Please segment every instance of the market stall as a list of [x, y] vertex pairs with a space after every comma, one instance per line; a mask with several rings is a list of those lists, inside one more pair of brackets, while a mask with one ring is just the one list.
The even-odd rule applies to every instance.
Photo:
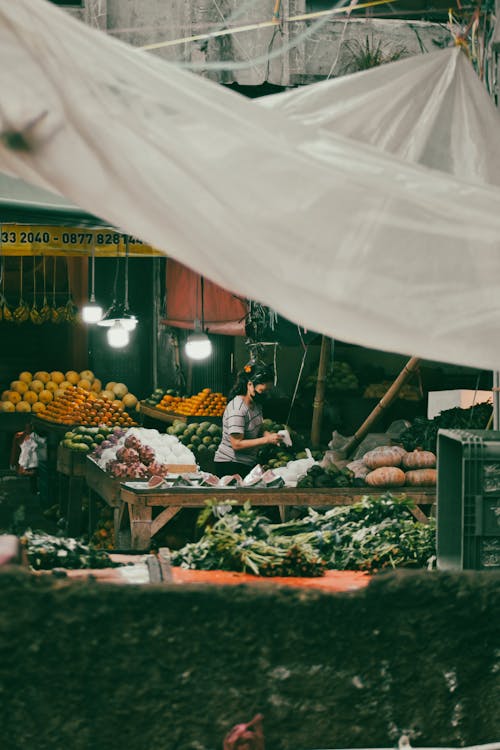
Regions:
[[[208, 500], [222, 505], [226, 503], [241, 505], [250, 502], [252, 506], [277, 506], [281, 509], [294, 506], [325, 508], [349, 505], [359, 502], [366, 494], [352, 489], [309, 489], [282, 488], [278, 490], [236, 487], [217, 490], [210, 488], [176, 487], [158, 491], [138, 482], [121, 484], [120, 498], [128, 507], [130, 521], [132, 549], [150, 549], [151, 538], [158, 532], [183, 508], [203, 508]], [[423, 488], [410, 495], [416, 506], [410, 510], [418, 521], [428, 523], [428, 519], [421, 507], [435, 506], [436, 492], [431, 488]], [[372, 496], [381, 496], [386, 494], [386, 490], [370, 491]], [[161, 512], [153, 518], [153, 508], [162, 508]]]

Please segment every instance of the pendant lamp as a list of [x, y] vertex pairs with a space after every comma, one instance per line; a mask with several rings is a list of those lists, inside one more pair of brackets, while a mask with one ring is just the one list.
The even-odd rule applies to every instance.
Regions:
[[83, 321], [88, 324], [96, 324], [102, 319], [103, 313], [102, 307], [96, 302], [95, 295], [95, 249], [93, 245], [92, 249], [91, 264], [91, 292], [89, 302], [82, 308], [81, 315]]
[[193, 333], [189, 335], [185, 345], [185, 353], [188, 358], [194, 360], [202, 360], [208, 358], [212, 352], [212, 344], [207, 334], [204, 329], [204, 280], [202, 276], [200, 280], [201, 296], [201, 321], [195, 318], [194, 325], [194, 329]]

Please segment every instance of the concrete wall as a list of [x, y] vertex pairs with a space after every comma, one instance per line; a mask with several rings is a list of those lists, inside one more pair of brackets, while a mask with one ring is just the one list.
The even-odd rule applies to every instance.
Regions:
[[[437, 23], [355, 19], [347, 21], [339, 16], [334, 19], [324, 19], [319, 27], [317, 21], [298, 22], [282, 25], [162, 48], [153, 52], [166, 60], [198, 66], [195, 71], [222, 83], [238, 83], [242, 85], [259, 85], [265, 82], [283, 86], [304, 84], [343, 72], [348, 61], [348, 48], [355, 39], [364, 44], [368, 35], [375, 45], [382, 39], [388, 53], [392, 49], [402, 47], [407, 55], [419, 54], [447, 44], [449, 40], [449, 33]], [[171, 0], [167, 3], [162, 0], [86, 0], [84, 9], [69, 11], [93, 25], [106, 29], [118, 38], [135, 46], [142, 46], [161, 41], [178, 39], [219, 29], [226, 25], [237, 26], [271, 20], [274, 3], [270, 0], [220, 0], [216, 3], [205, 0]], [[306, 12], [306, 0], [282, 0], [282, 16], [289, 17]], [[225, 70], [208, 70], [203, 65], [222, 61], [236, 63]], [[282, 54], [269, 60], [267, 55], [284, 45], [293, 45]], [[243, 62], [245, 67], [237, 68]]]

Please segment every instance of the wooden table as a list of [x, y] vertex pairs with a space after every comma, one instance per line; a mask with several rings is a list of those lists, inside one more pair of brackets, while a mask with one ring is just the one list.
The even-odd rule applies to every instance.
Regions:
[[[239, 487], [222, 489], [181, 487], [158, 490], [133, 488], [122, 482], [120, 489], [121, 500], [128, 505], [130, 521], [132, 549], [139, 550], [149, 549], [152, 537], [183, 508], [203, 507], [207, 499], [214, 500], [221, 504], [228, 501], [238, 504], [243, 504], [249, 500], [253, 506], [277, 506], [281, 508], [288, 506], [328, 507], [353, 504], [360, 501], [365, 495], [378, 496], [388, 493], [388, 489], [375, 490], [367, 487], [365, 491], [361, 488], [309, 488], [299, 489], [295, 488], [267, 489], [243, 488]], [[408, 494], [414, 499], [416, 507], [411, 511], [416, 519], [422, 522], [429, 521], [420, 506], [433, 506], [437, 497], [435, 488], [420, 488], [418, 492], [402, 493], [400, 489], [395, 495]], [[153, 519], [153, 510], [159, 506], [164, 509]]]

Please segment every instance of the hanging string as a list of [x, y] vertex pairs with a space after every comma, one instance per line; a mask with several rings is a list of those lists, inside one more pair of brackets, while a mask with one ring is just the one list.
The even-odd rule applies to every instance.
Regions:
[[286, 424], [289, 425], [289, 422], [298, 391], [305, 363], [309, 347], [309, 345], [304, 342], [300, 326], [297, 326], [298, 331], [301, 342], [303, 349], [303, 354], [297, 378], [289, 409], [287, 417]]

